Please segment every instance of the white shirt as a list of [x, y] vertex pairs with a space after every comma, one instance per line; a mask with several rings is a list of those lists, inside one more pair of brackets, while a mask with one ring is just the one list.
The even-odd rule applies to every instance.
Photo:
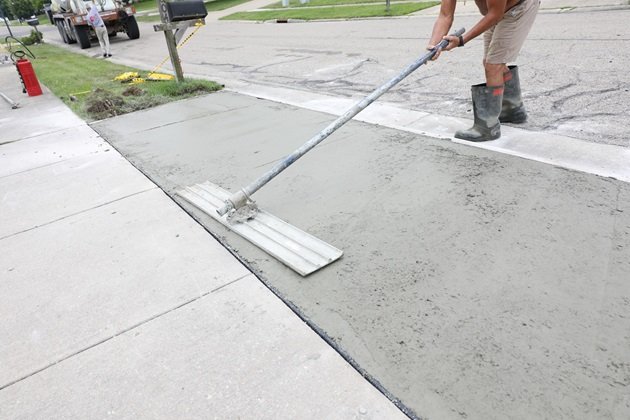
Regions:
[[103, 21], [98, 12], [97, 6], [93, 5], [92, 5], [90, 10], [88, 11], [87, 18], [90, 25], [96, 28], [97, 27], [104, 27], [105, 25]]

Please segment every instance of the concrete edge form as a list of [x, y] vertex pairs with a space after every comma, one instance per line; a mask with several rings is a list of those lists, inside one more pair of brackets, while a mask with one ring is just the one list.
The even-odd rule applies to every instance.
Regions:
[[[535, 132], [504, 125], [502, 129], [503, 136], [499, 140], [483, 143], [476, 143], [455, 139], [452, 135], [456, 130], [468, 128], [471, 120], [403, 109], [386, 102], [376, 102], [355, 117], [356, 120], [400, 130], [438, 138], [553, 165], [564, 168], [630, 182], [630, 151], [625, 147], [592, 143], [565, 136]], [[334, 115], [340, 115], [356, 101], [351, 98], [339, 98], [326, 95], [277, 87], [257, 85], [239, 81], [230, 81], [229, 86], [226, 90], [246, 95]]]

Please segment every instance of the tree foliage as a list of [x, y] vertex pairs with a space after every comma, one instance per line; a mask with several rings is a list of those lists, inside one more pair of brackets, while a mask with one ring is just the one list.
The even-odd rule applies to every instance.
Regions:
[[36, 10], [32, 0], [8, 0], [10, 4], [10, 11], [14, 18], [25, 18], [23, 19], [29, 18], [36, 13]]
[[38, 13], [43, 10], [44, 3], [49, 2], [51, 1], [49, 0], [32, 0], [32, 3], [35, 11]]
[[0, 0], [0, 16], [4, 16], [9, 19], [10, 19], [14, 18], [11, 11], [10, 7], [11, 3], [10, 0]]

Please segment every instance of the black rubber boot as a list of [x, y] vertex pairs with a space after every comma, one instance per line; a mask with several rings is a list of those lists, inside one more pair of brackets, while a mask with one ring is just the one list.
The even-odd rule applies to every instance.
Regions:
[[455, 133], [455, 137], [461, 139], [476, 142], [480, 142], [498, 139], [501, 135], [499, 117], [501, 110], [503, 91], [503, 86], [499, 86], [489, 87], [485, 84], [475, 85], [471, 87], [474, 116], [474, 126], [467, 130], [460, 130]]
[[519, 75], [517, 66], [509, 66], [510, 71], [504, 74], [504, 92], [501, 113], [499, 117], [500, 122], [505, 123], [524, 123], [527, 119], [527, 114], [522, 100]]

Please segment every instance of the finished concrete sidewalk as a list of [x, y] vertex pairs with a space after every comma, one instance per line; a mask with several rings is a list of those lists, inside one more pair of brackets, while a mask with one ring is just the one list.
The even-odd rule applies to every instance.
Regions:
[[5, 102], [0, 103], [0, 306], [0, 419], [115, 418], [399, 419], [407, 417], [359, 374], [205, 230], [46, 89], [38, 98], [23, 95], [13, 65], [0, 66], [1, 91], [22, 104], [16, 111]]

